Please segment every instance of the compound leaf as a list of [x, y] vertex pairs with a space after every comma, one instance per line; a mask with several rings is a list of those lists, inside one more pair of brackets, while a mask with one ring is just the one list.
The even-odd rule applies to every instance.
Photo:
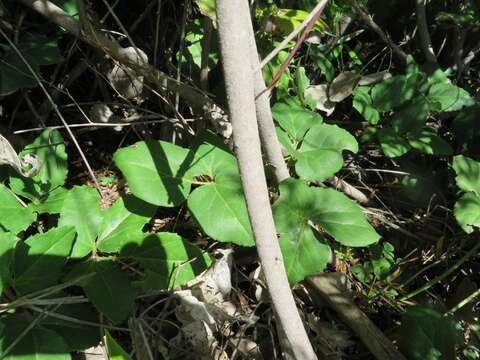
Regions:
[[142, 234], [142, 228], [151, 218], [155, 214], [157, 207], [141, 200], [132, 195], [127, 195], [117, 200], [109, 209], [104, 212], [99, 228], [97, 243], [97, 247], [100, 251], [107, 252], [119, 252], [124, 245], [128, 242], [129, 238], [128, 234]]
[[30, 206], [24, 207], [19, 201], [5, 185], [0, 184], [0, 229], [10, 230], [11, 232], [16, 234], [21, 231], [26, 229], [36, 218]]
[[[294, 179], [287, 179], [280, 184], [280, 197], [273, 206], [274, 217], [277, 230], [281, 235], [281, 246], [288, 253], [283, 253], [285, 257], [290, 280], [294, 282], [312, 273], [322, 271], [330, 256], [329, 249], [320, 235], [309, 226], [316, 225], [343, 245], [352, 246], [365, 246], [377, 242], [380, 237], [366, 220], [358, 206], [344, 195], [332, 189], [328, 189], [308, 187], [304, 182]], [[317, 249], [309, 255], [299, 256], [313, 249]]]
[[127, 245], [121, 252], [121, 256], [131, 258], [137, 261], [147, 270], [157, 275], [158, 282], [155, 284], [149, 281], [150, 286], [149, 290], [156, 289], [166, 289], [176, 286], [181, 286], [193, 279], [206, 269], [211, 263], [210, 257], [199, 248], [185, 240], [177, 234], [173, 233], [161, 232], [162, 233], [147, 234], [138, 242]]
[[291, 98], [281, 102], [277, 103], [273, 106], [272, 111], [273, 117], [278, 123], [294, 140], [298, 141], [302, 140], [306, 132], [312, 127], [323, 122], [322, 117], [318, 114], [304, 107], [292, 98]]
[[14, 342], [17, 342], [12, 349], [2, 360], [71, 360], [70, 356], [68, 346], [63, 338], [57, 333], [41, 326], [37, 326], [24, 333], [35, 319], [21, 314], [14, 315], [10, 315], [0, 319], [0, 354], [4, 355], [6, 349], [10, 347]]
[[297, 161], [296, 166], [296, 170], [299, 176], [307, 180], [314, 181], [322, 181], [335, 174], [343, 165], [342, 150], [348, 150], [354, 152], [358, 152], [358, 145], [356, 140], [351, 134], [335, 125], [323, 124], [318, 124], [311, 128], [306, 135], [300, 148], [296, 154]]
[[0, 297], [2, 294], [4, 289], [10, 285], [12, 278], [12, 269], [11, 269], [14, 251], [17, 241], [17, 239], [14, 234], [8, 232], [6, 233], [0, 233]]
[[121, 323], [130, 315], [133, 309], [136, 295], [136, 291], [131, 285], [127, 274], [115, 263], [109, 260], [101, 260], [99, 261], [88, 261], [75, 266], [71, 273], [67, 275], [67, 280], [72, 280], [83, 276], [90, 275], [78, 282], [87, 296], [97, 309], [104, 314], [115, 323]]
[[63, 203], [60, 215], [59, 226], [71, 225], [75, 228], [78, 235], [74, 244], [71, 256], [77, 258], [83, 257], [87, 255], [95, 249], [95, 240], [97, 236], [100, 223], [102, 218], [100, 208], [100, 196], [95, 188], [84, 186], [77, 186], [70, 190]]
[[75, 229], [70, 226], [64, 226], [62, 227], [54, 228], [45, 233], [31, 236], [22, 243], [18, 245], [15, 255], [15, 276], [13, 285], [17, 292], [24, 294], [36, 291], [56, 284], [60, 275], [67, 258], [71, 251], [75, 235]]
[[198, 178], [207, 178], [203, 185], [194, 190], [188, 200], [188, 207], [191, 213], [206, 234], [217, 241], [226, 242], [232, 242], [244, 246], [253, 246], [254, 242], [240, 179], [237, 161], [231, 152], [220, 142], [219, 138], [210, 133], [205, 133], [201, 138], [198, 145], [195, 149], [194, 165], [189, 171]]
[[193, 154], [186, 149], [170, 143], [162, 141], [142, 141], [128, 147], [116, 151], [113, 157], [115, 163], [119, 167], [126, 179], [133, 194], [139, 198], [150, 203], [160, 206], [170, 207], [178, 205], [185, 201], [190, 191], [191, 183], [191, 177], [187, 173], [192, 160], [189, 156]]

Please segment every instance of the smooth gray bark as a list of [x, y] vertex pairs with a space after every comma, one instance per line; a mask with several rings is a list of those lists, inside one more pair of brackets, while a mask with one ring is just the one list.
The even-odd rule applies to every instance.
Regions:
[[254, 91], [254, 78], [250, 56], [251, 48], [249, 41], [250, 31], [243, 25], [249, 17], [248, 5], [246, 0], [217, 0], [216, 4], [221, 53], [225, 79], [227, 98], [233, 130], [234, 148], [238, 159], [242, 183], [246, 200], [249, 216], [256, 242], [257, 250], [264, 273], [274, 309], [278, 320], [289, 341], [291, 349], [296, 359], [317, 359], [297, 310], [294, 299], [289, 286], [282, 255], [278, 242], [270, 204], [261, 154], [260, 142], [256, 117]]
[[244, 22], [243, 26], [248, 30], [248, 40], [250, 48], [249, 54], [251, 59], [252, 68], [254, 79], [255, 105], [258, 125], [262, 147], [265, 153], [267, 162], [273, 167], [275, 179], [278, 183], [290, 177], [289, 171], [283, 156], [281, 148], [275, 129], [270, 104], [269, 93], [266, 89], [257, 49], [252, 22], [249, 14], [248, 18], [238, 20]]

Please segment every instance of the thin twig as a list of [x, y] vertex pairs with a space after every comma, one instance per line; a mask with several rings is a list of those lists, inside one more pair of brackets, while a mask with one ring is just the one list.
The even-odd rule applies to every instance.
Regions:
[[92, 322], [79, 319], [44, 309], [37, 306], [31, 305], [27, 307], [34, 311], [42, 313], [50, 317], [62, 320], [73, 323], [94, 327], [101, 327], [113, 330], [126, 332], [130, 332], [130, 329], [126, 328], [118, 327], [105, 324]]
[[21, 0], [22, 3], [31, 8], [53, 22], [62, 27], [70, 33], [80, 38], [84, 41], [95, 47], [100, 49], [113, 58], [134, 71], [155, 85], [160, 89], [167, 87], [169, 91], [178, 91], [180, 94], [193, 108], [201, 110], [207, 110], [214, 105], [212, 101], [205, 93], [194, 87], [177, 81], [149, 64], [140, 64], [132, 60], [129, 55], [124, 52], [122, 47], [115, 41], [106, 37], [102, 32], [98, 31], [91, 26], [85, 29], [81, 28], [79, 22], [49, 0]]
[[416, 0], [416, 20], [420, 38], [420, 44], [425, 57], [428, 63], [436, 63], [437, 59], [432, 46], [430, 35], [426, 18], [426, 6], [427, 0]]
[[329, 0], [322, 0], [312, 12], [311, 14], [312, 16], [307, 23], [303, 32], [299, 37], [293, 49], [289, 53], [285, 61], [281, 65], [278, 71], [273, 77], [272, 81], [267, 90], [269, 91], [274, 88], [276, 84], [280, 79], [283, 73], [287, 68], [294, 56], [301, 46], [305, 39], [307, 35], [313, 27], [319, 16], [320, 16], [328, 1]]
[[371, 16], [364, 10], [359, 6], [356, 0], [352, 0], [352, 6], [355, 12], [363, 22], [364, 22], [388, 45], [402, 62], [405, 63], [407, 58], [407, 54], [397, 45], [393, 42], [385, 32], [381, 29], [379, 25], [375, 23]]
[[[140, 121], [120, 123], [96, 123], [70, 124], [69, 127], [72, 128], [76, 128], [93, 127], [97, 128], [104, 127], [131, 126], [140, 125], [161, 123], [168, 122], [176, 122], [179, 120], [171, 118], [173, 119], [150, 120], [148, 121]], [[39, 127], [14, 131], [13, 134], [19, 134], [32, 132], [46, 130], [63, 129], [66, 127], [62, 125], [63, 126], [55, 126]], [[193, 121], [193, 119], [184, 119], [187, 121]]]
[[[37, 324], [44, 318], [46, 317], [46, 313], [40, 313], [33, 321], [29, 323], [29, 324], [12, 342], [7, 348], [3, 350], [2, 354], [0, 354], [0, 360], [4, 359], [13, 349]], [[58, 308], [59, 304], [54, 308]]]
[[453, 265], [441, 274], [431, 280], [421, 287], [403, 296], [398, 300], [402, 301], [407, 300], [429, 289], [436, 284], [447, 277], [472, 257], [476, 256], [480, 247], [480, 243], [478, 243], [469, 251]]
[[447, 311], [445, 315], [448, 315], [453, 314], [457, 311], [459, 310], [473, 300], [480, 295], [480, 288], [479, 288], [471, 294], [454, 306], [448, 311]]
[[329, 0], [321, 0], [315, 7], [299, 26], [292, 31], [280, 44], [261, 61], [260, 65], [260, 69], [264, 67], [267, 64], [280, 53], [280, 51], [284, 49], [287, 44], [304, 29], [307, 27], [310, 22], [314, 17], [318, 17], [318, 13], [322, 11], [328, 1]]
[[0, 27], [0, 33], [14, 50], [31, 73], [42, 90], [47, 98], [50, 102], [54, 110], [63, 124], [72, 141], [75, 145], [84, 163], [95, 186], [103, 199], [103, 195], [98, 181], [85, 155], [78, 142], [66, 121], [61, 113], [58, 108], [58, 107], [51, 97], [49, 92], [47, 91], [42, 82], [37, 74], [23, 55], [3, 31]]

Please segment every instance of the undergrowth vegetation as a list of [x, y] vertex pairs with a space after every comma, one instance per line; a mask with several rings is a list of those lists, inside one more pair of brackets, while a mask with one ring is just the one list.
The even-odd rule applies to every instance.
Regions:
[[[109, 359], [282, 359], [284, 335], [278, 330], [259, 261], [231, 133], [218, 38], [214, 0], [156, 1], [0, 0], [0, 359], [81, 359], [93, 351]], [[480, 199], [480, 112], [478, 70], [480, 11], [478, 1], [380, 1], [330, 0], [320, 18], [310, 21], [306, 31], [283, 46], [281, 41], [308, 19], [316, 1], [260, 0], [249, 2], [260, 59], [278, 49], [278, 54], [262, 65], [276, 132], [291, 177], [277, 183], [273, 164], [265, 164], [274, 221], [290, 287], [311, 342], [319, 358], [356, 359], [378, 357], [350, 319], [345, 319], [327, 293], [309, 281], [318, 274], [339, 276], [346, 289], [338, 296], [355, 299], [355, 307], [409, 359], [480, 359], [479, 303]]]

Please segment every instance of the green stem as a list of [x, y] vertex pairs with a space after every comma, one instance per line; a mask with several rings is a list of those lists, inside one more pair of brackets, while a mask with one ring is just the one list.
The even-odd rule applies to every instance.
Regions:
[[441, 281], [447, 277], [457, 269], [471, 257], [475, 255], [480, 248], [480, 241], [469, 251], [451, 267], [441, 274], [431, 280], [421, 287], [401, 297], [400, 300], [401, 301], [407, 300], [429, 289], [434, 285]]
[[445, 315], [449, 315], [454, 313], [470, 302], [478, 296], [480, 295], [480, 288], [479, 288], [470, 295], [461, 301], [456, 305], [446, 312]]

